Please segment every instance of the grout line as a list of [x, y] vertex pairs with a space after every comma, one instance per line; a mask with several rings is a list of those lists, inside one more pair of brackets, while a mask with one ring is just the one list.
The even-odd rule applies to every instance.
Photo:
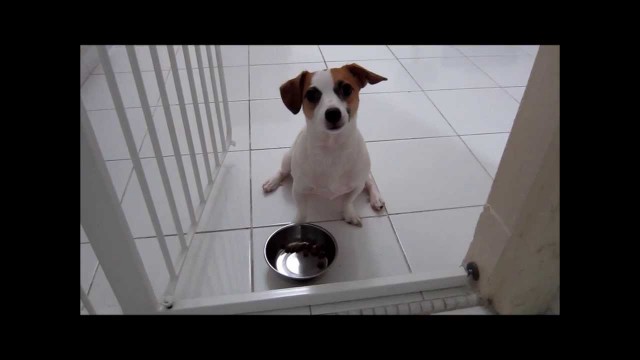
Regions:
[[470, 58], [492, 57], [502, 58], [503, 57], [534, 57], [534, 56], [530, 54], [523, 50], [522, 49], [523, 53], [521, 54], [504, 54], [484, 55], [467, 55], [463, 53], [464, 56]]
[[508, 132], [488, 132], [486, 133], [476, 133], [457, 135], [458, 134], [452, 135], [431, 136], [419, 137], [400, 138], [392, 139], [386, 139], [374, 140], [364, 141], [367, 143], [372, 143], [385, 142], [396, 141], [419, 140], [425, 139], [446, 138], [462, 136], [469, 136], [484, 135], [497, 134], [510, 133]]
[[[129, 175], [127, 181], [123, 190], [122, 197], [119, 202], [121, 206], [124, 199], [133, 175], [134, 171], [133, 164]], [[148, 133], [148, 128], [146, 128], [145, 133], [142, 139], [140, 146], [138, 150], [138, 155], [141, 160], [144, 159], [140, 155], [145, 143]], [[154, 116], [156, 112], [160, 106], [158, 105], [161, 100], [159, 96], [155, 104], [152, 108], [152, 112], [151, 117], [155, 124]], [[165, 84], [171, 73], [171, 69], [167, 74], [164, 80]], [[130, 161], [132, 159], [125, 159]], [[112, 160], [106, 160], [107, 162]], [[146, 122], [145, 125], [146, 126]]]
[[478, 65], [468, 56], [467, 55], [463, 53], [463, 55], [465, 55], [465, 58], [471, 63], [479, 70], [495, 83], [498, 85], [501, 85], [492, 77]]
[[[432, 212], [479, 207], [482, 207], [486, 204], [478, 204], [474, 205], [470, 205], [433, 209], [408, 211], [402, 212], [396, 212], [392, 213], [386, 212], [383, 214], [370, 215], [366, 216], [361, 216], [362, 219], [375, 218], [381, 218], [389, 216], [404, 215], [408, 214]], [[255, 225], [251, 227], [230, 228], [226, 229], [198, 231], [197, 234], [203, 234], [236, 231], [246, 230], [267, 228], [284, 226], [290, 224], [290, 222], [281, 222], [265, 225]], [[341, 218], [335, 218], [333, 219], [316, 221], [312, 221], [309, 223], [322, 224], [320, 223], [338, 222], [345, 221]], [[148, 236], [135, 237], [135, 240], [154, 238], [156, 238], [155, 234]], [[174, 233], [168, 233], [164, 236], [178, 236]]]
[[[119, 200], [119, 204], [123, 204], [122, 203], [124, 199], [134, 172], [133, 165], [129, 171], [129, 174], [124, 188], [120, 199]], [[87, 297], [89, 297], [91, 291], [99, 268], [100, 268], [100, 263], [98, 260], [96, 266], [94, 270], [89, 286], [87, 290]], [[149, 129], [145, 130], [145, 134], [142, 139], [140, 146], [138, 150], [138, 154], [140, 153], [144, 144], [144, 140], [146, 139]], [[152, 109], [152, 118], [157, 110], [160, 99], [159, 97], [154, 106], [150, 106]], [[171, 72], [170, 70], [165, 78], [165, 82], [169, 76]], [[90, 245], [91, 247], [90, 242], [85, 243]], [[105, 160], [105, 164], [109, 160]], [[132, 160], [126, 159], [130, 161]]]
[[492, 179], [492, 184], [493, 182], [493, 177], [478, 158], [476, 155], [462, 138], [462, 137], [457, 131], [451, 124], [441, 111], [436, 105], [426, 92], [423, 93], [445, 120], [458, 136], [459, 139], [464, 145], [478, 163], [488, 176]]
[[[472, 155], [480, 165], [482, 169], [483, 169], [493, 182], [495, 180], [491, 173], [485, 167], [461, 136], [460, 135], [460, 139]], [[496, 84], [501, 85], [497, 81], [470, 59], [467, 55], [463, 53], [466, 59], [470, 62]], [[502, 91], [505, 93], [515, 101], [520, 103], [517, 101], [501, 86]], [[425, 91], [425, 95], [432, 103], [438, 109], [439, 113], [440, 111], [435, 104]], [[443, 116], [445, 115], [441, 113]], [[457, 130], [456, 133], [457, 135]]]
[[[435, 103], [429, 96], [426, 90], [422, 92], [429, 101], [436, 109], [451, 128], [457, 136], [478, 163], [488, 176], [492, 179], [493, 184], [493, 177], [480, 161], [474, 152], [470, 148], [457, 131], [438, 107]], [[396, 56], [396, 59], [410, 76], [418, 86], [419, 88], [424, 90], [413, 76], [400, 60]], [[465, 55], [465, 59], [473, 63], [469, 58]], [[494, 83], [498, 84], [493, 78], [489, 77]], [[476, 67], [478, 66], [474, 64]]]
[[323, 53], [322, 52], [320, 45], [317, 45], [318, 49], [319, 50], [323, 60], [324, 64], [325, 64], [325, 68], [328, 69], [328, 65]]
[[[420, 137], [398, 138], [386, 139], [370, 140], [366, 140], [365, 143], [373, 143], [384, 142], [401, 141], [418, 140], [443, 138], [473, 136], [503, 134], [509, 134], [509, 131], [505, 131], [501, 132], [493, 132], [471, 133], [467, 133], [459, 135], [446, 135], [428, 136]], [[253, 151], [260, 151], [273, 150], [288, 149], [292, 146], [282, 146], [278, 147], [271, 147], [236, 150], [229, 150], [229, 153]], [[128, 158], [119, 158], [115, 159], [107, 159], [106, 162], [117, 161], [132, 161]], [[140, 159], [154, 159], [156, 156], [140, 156]], [[174, 157], [174, 154], [166, 154], [162, 157]], [[191, 153], [185, 153], [181, 156], [189, 156]], [[200, 152], [196, 152], [196, 155], [201, 155], [204, 153]], [[208, 152], [209, 156], [213, 154], [213, 152]]]
[[[115, 108], [102, 108], [98, 109], [87, 109], [88, 113], [100, 111], [115, 111]], [[228, 100], [229, 103], [240, 102], [246, 102], [250, 100], [248, 99], [239, 99], [237, 100]], [[131, 107], [125, 107], [125, 110], [134, 109], [141, 109], [141, 107], [139, 106], [133, 106]], [[178, 103], [174, 104], [169, 104], [170, 107], [179, 106], [179, 104]], [[162, 107], [162, 105], [158, 105], [152, 106], [150, 105], [151, 108], [160, 107]], [[192, 102], [185, 102], [185, 105], [191, 105], [194, 103]], [[209, 104], [214, 104], [215, 102], [210, 100]], [[198, 104], [202, 105], [205, 103], [203, 102], [198, 102]], [[269, 99], [265, 99], [265, 100], [276, 99], [274, 98], [270, 98]], [[222, 100], [217, 103], [222, 104]], [[155, 109], [154, 112], [155, 114]]]
[[279, 65], [289, 65], [304, 64], [321, 63], [318, 61], [297, 61], [295, 62], [287, 62], [273, 63], [269, 63], [253, 64], [247, 65], [250, 67], [264, 66]]
[[422, 210], [407, 211], [403, 212], [390, 213], [389, 215], [391, 216], [402, 215], [420, 213], [451, 210], [460, 209], [479, 207], [482, 207], [486, 204], [482, 203], [484, 204], [471, 205], [459, 206], [443, 208], [434, 209]]
[[94, 269], [92, 277], [87, 290], [86, 291], [87, 298], [88, 298], [92, 289], [97, 273], [99, 268], [100, 268], [100, 264], [99, 261], [97, 261], [95, 269]]
[[509, 92], [508, 93], [507, 89], [512, 88], [525, 88], [526, 90], [526, 87], [523, 87], [520, 86], [516, 87], [503, 87], [502, 90], [503, 90], [512, 98], [519, 104], [521, 103], [521, 99], [516, 99], [516, 97]]
[[[400, 247], [406, 264], [409, 270], [409, 273], [413, 273], [413, 271], [407, 257], [406, 252], [400, 240], [396, 230], [393, 224], [389, 214], [386, 202], [385, 203], [384, 208], [386, 216], [391, 226], [392, 230], [397, 242]], [[372, 171], [370, 170], [369, 172], [371, 177], [373, 180], [374, 186], [379, 189], [376, 181]], [[369, 197], [371, 196], [369, 193]]]
[[409, 270], [409, 273], [413, 273], [409, 260], [403, 245], [400, 239], [396, 229], [392, 221], [388, 212], [387, 213], [387, 217], [398, 244], [400, 246], [405, 262], [406, 263]]
[[[222, 67], [225, 68], [230, 68], [241, 67], [250, 66], [248, 65], [226, 65]], [[119, 74], [123, 74], [132, 73], [132, 71], [115, 71], [114, 69], [114, 73]], [[95, 72], [88, 75], [91, 76], [95, 75], [100, 76], [105, 76], [105, 74], [103, 73], [95, 73]], [[156, 70], [142, 70], [139, 72], [144, 73], [151, 73], [155, 71]], [[165, 69], [166, 68], [161, 68], [162, 71], [171, 71], [171, 68]], [[178, 68], [179, 71], [182, 70], [186, 71], [187, 70], [186, 66], [185, 68]], [[193, 70], [197, 70], [199, 68], [191, 66]], [[206, 69], [211, 68], [208, 66], [202, 68]], [[214, 66], [214, 69], [216, 69], [220, 66]], [[264, 64], [257, 64], [258, 66]], [[176, 52], [176, 56], [178, 55]], [[275, 64], [273, 65], [277, 65], [279, 64]], [[140, 56], [139, 59], [141, 58]], [[282, 63], [285, 64], [287, 63]]]
[[[252, 155], [249, 149], [249, 181], [250, 218], [250, 245], [249, 249], [250, 265], [250, 288], [252, 293], [254, 292], [255, 284], [255, 280], [253, 275], [254, 269], [254, 263], [253, 248], [254, 244], [253, 237], [253, 215], [252, 182]], [[248, 114], [249, 148], [251, 150], [251, 109], [250, 102], [249, 100], [248, 109]], [[250, 79], [251, 78], [250, 69], [248, 66], [248, 91], [250, 95], [251, 82]], [[247, 46], [248, 60], [250, 62], [250, 50], [251, 46]]]
[[391, 49], [387, 44], [386, 46], [390, 52], [394, 55], [395, 60], [400, 64], [405, 71], [411, 78], [417, 86], [417, 87], [423, 91], [425, 91], [426, 90], [422, 88], [420, 84], [411, 73], [400, 60]]
[[[469, 57], [534, 57], [534, 55], [527, 52], [526, 50], [522, 49], [523, 53], [521, 54], [504, 54], [482, 55], [465, 55], [462, 51], [458, 50], [462, 55], [460, 56], [431, 56], [409, 57], [399, 57], [390, 49], [388, 45], [385, 45], [392, 53], [396, 59], [423, 59], [446, 58]], [[307, 61], [285, 62], [250, 64], [250, 58], [247, 59], [247, 64], [233, 65], [225, 65], [224, 68], [248, 67], [257, 66], [283, 65], [318, 63], [318, 61]], [[332, 60], [328, 62], [346, 62], [369, 61], [381, 61], [394, 60], [391, 58], [366, 58], [362, 59]], [[319, 45], [317, 45], [323, 59], [323, 61], [328, 69], [328, 63], [325, 58]], [[96, 73], [96, 69], [88, 75], [90, 76], [95, 75], [106, 75], [103, 73]], [[132, 73], [132, 71], [122, 71], [114, 71], [114, 73]], [[141, 70], [142, 73], [147, 72], [154, 72], [154, 70]], [[186, 70], [186, 66], [185, 68], [178, 68], [178, 70]], [[166, 69], [162, 68], [163, 71], [171, 70], [171, 68]], [[218, 66], [214, 66], [214, 70], [218, 68]], [[207, 65], [205, 69], [209, 68]], [[177, 48], [181, 49], [178, 45]], [[197, 68], [193, 67], [191, 68], [195, 69]]]
[[[501, 134], [507, 134], [511, 132], [505, 131], [503, 132], [494, 132], [472, 133], [457, 135], [446, 135], [428, 136], [420, 137], [398, 138], [386, 139], [370, 140], [366, 140], [365, 143], [373, 143], [384, 142], [401, 141], [416, 140], [431, 139], [442, 138], [472, 136], [486, 135]], [[235, 150], [229, 150], [229, 154], [230, 153], [253, 151], [260, 151], [273, 150], [288, 149], [292, 146], [282, 146], [278, 147], [270, 147], [249, 149]], [[132, 161], [128, 158], [118, 158], [116, 159], [109, 159], [104, 161], [108, 162], [113, 161]], [[140, 159], [154, 159], [156, 156], [140, 156]], [[174, 157], [174, 154], [166, 154], [168, 155], [163, 155], [163, 157]], [[189, 156], [191, 153], [185, 153], [181, 156]], [[196, 152], [196, 155], [201, 155], [204, 153], [200, 152]], [[209, 156], [213, 154], [213, 152], [208, 152]]]
[[501, 89], [504, 87], [500, 86], [487, 86], [485, 87], [466, 87], [450, 88], [446, 88], [432, 89], [422, 90], [424, 92], [447, 91], [464, 90], [473, 90], [480, 89], [478, 90], [493, 89]]
[[[203, 234], [223, 232], [237, 231], [246, 230], [268, 228], [275, 227], [279, 227], [291, 224], [291, 222], [284, 221], [286, 222], [275, 223], [266, 225], [255, 225], [252, 227], [248, 227], [232, 228], [216, 230], [206, 230], [197, 232], [197, 234]], [[345, 221], [341, 218], [335, 218], [333, 219], [316, 221], [312, 221], [309, 223], [316, 223], [318, 224], [323, 223]], [[386, 216], [386, 212], [385, 214], [362, 216], [361, 219], [370, 218], [378, 218]], [[156, 238], [156, 235], [150, 235], [148, 236], [134, 237], [135, 240], [143, 239]], [[177, 233], [168, 233], [170, 234], [165, 234], [165, 236], [177, 236]]]
[[[379, 94], [414, 93], [420, 92], [443, 91], [461, 90], [484, 89], [500, 89], [511, 88], [526, 87], [519, 85], [512, 85], [504, 86], [496, 85], [498, 86], [474, 87], [445, 88], [431, 89], [410, 90], [388, 91], [376, 91], [360, 93], [360, 96], [363, 96]], [[268, 97], [266, 98], [248, 98], [244, 99], [228, 100], [229, 103], [241, 102], [275, 100], [281, 100], [281, 97]], [[114, 108], [101, 108], [99, 109], [92, 109], [86, 111], [89, 113], [99, 111], [114, 111]], [[124, 109], [142, 109], [138, 106], [133, 106], [131, 107], [127, 107]], [[194, 104], [191, 102], [185, 102], [185, 105], [189, 105]], [[179, 106], [179, 104], [170, 104], [171, 107], [175, 106]], [[161, 107], [161, 105], [157, 105], [149, 107]], [[204, 104], [203, 102], [199, 102], [199, 104]], [[212, 100], [210, 103], [214, 103]]]
[[461, 140], [471, 153], [478, 162], [483, 169], [489, 176], [491, 178], [492, 182], [495, 180], [493, 176], [486, 167], [482, 163], [473, 152], [469, 146], [466, 142], [461, 136], [460, 138]]

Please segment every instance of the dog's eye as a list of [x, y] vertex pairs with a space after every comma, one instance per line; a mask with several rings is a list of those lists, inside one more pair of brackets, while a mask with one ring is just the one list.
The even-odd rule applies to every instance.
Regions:
[[353, 89], [351, 86], [351, 85], [344, 83], [341, 87], [342, 96], [345, 98], [349, 97], [351, 94]]
[[351, 85], [345, 82], [341, 81], [339, 81], [336, 85], [334, 89], [335, 94], [339, 96], [340, 98], [345, 99], [349, 97], [352, 93], [353, 89]]
[[316, 103], [319, 101], [322, 95], [322, 93], [316, 88], [310, 88], [305, 94], [305, 98], [310, 102], [315, 104]]

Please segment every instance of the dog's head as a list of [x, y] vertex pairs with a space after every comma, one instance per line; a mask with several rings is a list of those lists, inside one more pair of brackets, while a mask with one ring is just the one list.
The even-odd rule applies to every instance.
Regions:
[[349, 64], [342, 67], [319, 71], [312, 73], [304, 71], [295, 78], [284, 83], [280, 88], [280, 92], [282, 100], [286, 106], [293, 114], [297, 114], [302, 107], [307, 122], [307, 126], [315, 130], [336, 133], [347, 127], [354, 126], [359, 104], [359, 91], [368, 84], [374, 84], [388, 79], [371, 72], [356, 64]]

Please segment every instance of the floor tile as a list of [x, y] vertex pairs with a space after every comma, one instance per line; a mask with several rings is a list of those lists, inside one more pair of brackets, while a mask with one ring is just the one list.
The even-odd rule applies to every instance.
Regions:
[[[236, 146], [231, 148], [232, 151], [244, 150], [248, 150], [249, 144], [249, 124], [248, 101], [229, 102], [230, 117], [232, 125], [233, 137], [236, 142]], [[154, 116], [155, 129], [157, 133], [163, 156], [174, 155], [173, 147], [169, 131], [167, 125], [164, 109], [160, 107]], [[191, 154], [186, 137], [179, 104], [170, 107], [180, 151], [181, 154]], [[202, 153], [199, 132], [193, 104], [187, 104], [186, 109], [192, 139], [196, 153]], [[207, 150], [207, 152], [212, 152], [212, 144], [206, 110], [205, 104], [199, 104], [200, 113]], [[218, 151], [222, 151], [218, 119], [216, 114], [215, 103], [210, 103], [211, 111], [211, 119], [213, 124], [217, 149]], [[140, 157], [154, 157], [155, 155], [151, 141], [148, 134], [140, 152]], [[220, 104], [220, 109], [222, 116], [223, 127], [226, 133], [226, 121], [222, 104]]]
[[332, 61], [345, 61], [366, 60], [395, 59], [393, 54], [385, 45], [322, 45], [320, 48], [324, 57], [327, 62]]
[[122, 314], [122, 310], [104, 273], [103, 269], [99, 266], [91, 290], [88, 295], [88, 297], [95, 309], [97, 314]]
[[511, 56], [489, 57], [475, 57], [471, 59], [477, 66], [485, 72], [496, 82], [501, 86], [505, 87], [514, 86], [526, 86], [531, 72], [534, 61], [534, 57], [527, 55], [521, 56]]
[[[81, 98], [87, 110], [106, 110], [115, 108], [108, 87], [105, 75], [90, 75], [84, 84], [81, 89]], [[141, 107], [136, 85], [132, 73], [116, 73], [115, 76], [123, 103], [126, 108]], [[155, 106], [159, 99], [159, 91], [154, 72], [143, 72], [142, 77], [150, 106]], [[169, 71], [163, 71], [163, 75], [165, 79]]]
[[[144, 237], [155, 236], [155, 234], [136, 174], [134, 171], [127, 190], [122, 201], [122, 207], [134, 237]], [[176, 230], [171, 213], [159, 170], [155, 158], [141, 159], [142, 164], [164, 235], [176, 234]], [[190, 220], [187, 205], [183, 191], [175, 157], [169, 156], [163, 158], [169, 177], [172, 190], [184, 232], [189, 230]], [[195, 178], [190, 156], [185, 154], [182, 159], [193, 204], [197, 207], [200, 202], [198, 196]], [[203, 155], [199, 154], [196, 158], [200, 172], [200, 176], [204, 189], [207, 182]], [[210, 163], [214, 166], [213, 155], [209, 154]]]
[[[169, 282], [169, 273], [162, 254], [158, 239], [154, 237], [155, 238], [136, 239], [135, 242], [154, 292], [158, 299], [162, 298]], [[181, 247], [177, 236], [167, 236], [165, 238], [174, 267], [177, 271], [177, 261], [181, 251]]]
[[420, 58], [443, 57], [461, 57], [465, 56], [453, 46], [439, 45], [419, 45], [421, 46], [413, 45], [395, 45], [389, 47], [392, 51], [399, 59], [406, 58]]
[[182, 299], [216, 296], [251, 292], [250, 239], [250, 230], [240, 230], [212, 233], [198, 234], [194, 237], [176, 289], [176, 297]]
[[520, 48], [530, 55], [535, 56], [536, 56], [539, 49], [539, 45], [521, 45]]
[[512, 127], [519, 105], [511, 96], [501, 89], [467, 89], [463, 90], [429, 91], [427, 95], [459, 135], [501, 132], [509, 132]]
[[[132, 72], [130, 62], [126, 48], [126, 46], [114, 46], [109, 53], [112, 67], [115, 72]], [[154, 71], [153, 63], [149, 46], [135, 46], [136, 54], [139, 65], [140, 71]], [[169, 70], [171, 69], [167, 46], [162, 45], [157, 47], [158, 56], [162, 70]], [[98, 65], [93, 72], [95, 74], [104, 74], [104, 70], [101, 65]]]
[[[116, 191], [117, 196], [121, 200], [124, 194], [126, 186], [130, 175], [133, 168], [132, 164], [130, 160], [119, 160], [117, 161], [110, 161], [106, 162], [107, 168], [111, 176], [112, 183]], [[88, 239], [85, 233], [81, 226], [80, 243], [88, 243]]]
[[[410, 93], [397, 93], [363, 94], [360, 100], [360, 107], [358, 113], [358, 126], [366, 141], [396, 139], [416, 137], [445, 136], [455, 135], [455, 133], [425, 95], [419, 91]], [[251, 102], [252, 126], [252, 149], [259, 149], [286, 147], [291, 147], [298, 133], [305, 127], [304, 114], [292, 114], [284, 105], [280, 99], [272, 100], [259, 100]]]
[[503, 89], [508, 92], [514, 99], [520, 103], [524, 94], [526, 87], [509, 87]]
[[469, 46], [457, 46], [457, 49], [467, 56], [492, 56], [515, 55], [523, 55], [527, 53], [517, 45], [471, 45]]
[[[121, 125], [115, 110], [100, 110], [98, 111], [89, 111], [88, 114], [90, 120], [104, 159], [107, 160], [130, 159], [129, 153], [124, 136]], [[129, 125], [136, 144], [136, 149], [140, 149], [144, 137], [147, 129], [143, 113], [141, 108], [132, 108], [126, 110]]]
[[[80, 244], [80, 283], [86, 293], [89, 291], [90, 285], [93, 279], [94, 273], [98, 264], [97, 258], [90, 244], [89, 243]], [[85, 233], [84, 232], [81, 227], [81, 233]]]
[[429, 90], [492, 87], [497, 87], [496, 83], [474, 65], [468, 59], [460, 57], [454, 58], [436, 58], [414, 59], [405, 59], [401, 60], [402, 63], [413, 77], [418, 83], [423, 90]]
[[479, 216], [482, 211], [482, 206], [477, 207], [413, 213], [391, 216], [391, 220], [398, 236], [413, 272], [428, 272], [454, 270], [460, 267], [474, 235], [475, 229]]
[[198, 226], [198, 231], [209, 231], [249, 227], [250, 225], [250, 177], [249, 152], [234, 152], [228, 153], [212, 189]]
[[[225, 67], [224, 70], [228, 101], [248, 100], [249, 91], [248, 74], [248, 68], [245, 66], [237, 67]], [[188, 74], [186, 69], [178, 70], [181, 86], [186, 105], [193, 102], [192, 98], [191, 89], [188, 78]], [[173, 72], [166, 81], [167, 92], [170, 105], [175, 105], [179, 104]], [[201, 82], [200, 80], [199, 71], [195, 70], [193, 72], [196, 94], [199, 104], [204, 102]], [[214, 102], [214, 95], [211, 86], [211, 76], [208, 68], [204, 69], [205, 79], [207, 86], [207, 94], [210, 102]], [[219, 76], [217, 68], [214, 68], [214, 73], [217, 85], [219, 100], [222, 103], [222, 95]]]
[[126, 187], [128, 181], [132, 171], [133, 167], [131, 160], [119, 160], [115, 161], [109, 161], [105, 163], [109, 172], [115, 189], [119, 199], [121, 200], [124, 194]]
[[[357, 64], [372, 72], [384, 77], [388, 79], [388, 80], [380, 82], [374, 85], [368, 85], [360, 91], [363, 93], [392, 92], [411, 91], [415, 91], [420, 90], [416, 83], [409, 74], [397, 60], [370, 60], [368, 61], [358, 61]], [[329, 68], [341, 67], [352, 62], [327, 62]]]
[[454, 131], [422, 92], [411, 92], [407, 93], [393, 93], [363, 94], [360, 98], [360, 104], [358, 112], [358, 126], [366, 141], [398, 139], [422, 137], [448, 136], [455, 135]]
[[460, 139], [453, 137], [369, 143], [368, 147], [372, 162], [372, 170], [381, 193], [386, 202], [387, 210], [392, 213], [450, 208], [464, 206], [483, 205], [486, 201], [491, 186], [492, 180]]
[[[306, 285], [322, 284], [335, 282], [367, 279], [405, 274], [409, 271], [400, 247], [394, 234], [387, 217], [379, 217], [363, 219], [363, 228], [354, 227], [342, 221], [318, 224], [333, 234], [339, 245], [338, 254], [335, 261], [327, 272], [320, 277], [303, 284]], [[253, 255], [254, 291], [262, 291], [281, 288], [301, 286], [301, 283], [282, 279], [269, 268], [263, 256], [263, 250], [266, 238], [278, 228], [260, 228], [253, 230]]]
[[509, 134], [488, 134], [484, 135], [461, 136], [462, 140], [466, 143], [476, 157], [493, 178], [495, 176], [499, 165], [508, 139]]
[[281, 65], [259, 65], [250, 67], [250, 99], [275, 99], [280, 98], [279, 87], [287, 81], [296, 77], [303, 71], [315, 72], [326, 68], [323, 62], [316, 63], [287, 64]]
[[[222, 58], [224, 67], [241, 66], [248, 66], [248, 45], [221, 45]], [[195, 49], [194, 45], [188, 45], [191, 63], [193, 68], [197, 68], [197, 61]], [[177, 64], [179, 69], [186, 69], [185, 60], [182, 51], [182, 46], [176, 46], [181, 49], [177, 57]], [[204, 67], [209, 67], [206, 48], [203, 46], [201, 49], [201, 54]], [[216, 58], [215, 47], [212, 45], [210, 46], [214, 67], [219, 66]]]
[[[288, 149], [252, 151], [252, 198], [253, 226], [263, 226], [290, 223], [294, 218], [297, 210], [292, 193], [292, 180], [289, 176], [280, 188], [269, 194], [264, 194], [261, 185], [279, 169], [283, 155]], [[342, 207], [344, 200], [344, 195], [333, 200], [329, 200], [318, 196], [312, 196], [309, 202], [308, 221], [317, 221], [338, 220], [342, 219]], [[355, 199], [354, 206], [360, 216], [375, 216], [384, 214], [384, 210], [377, 213], [370, 207], [367, 195], [363, 192]]]
[[273, 99], [269, 100], [257, 100], [251, 101], [250, 107], [251, 115], [251, 145], [252, 149], [259, 149], [283, 147], [288, 147], [292, 146], [298, 134], [305, 126], [305, 115], [301, 112], [295, 115], [288, 110], [281, 99]]
[[320, 62], [324, 62], [318, 46], [312, 45], [277, 46], [267, 45], [252, 45], [250, 48], [250, 64], [253, 65], [276, 64], [293, 63]]

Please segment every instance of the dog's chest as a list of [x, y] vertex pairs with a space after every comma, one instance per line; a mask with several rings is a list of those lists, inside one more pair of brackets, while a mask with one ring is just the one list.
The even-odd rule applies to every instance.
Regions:
[[348, 153], [333, 154], [328, 157], [326, 153], [318, 152], [313, 153], [309, 153], [301, 171], [293, 171], [294, 181], [299, 181], [306, 192], [332, 199], [353, 191], [358, 184], [363, 181], [359, 175], [363, 171], [361, 161], [358, 160], [360, 154]]

